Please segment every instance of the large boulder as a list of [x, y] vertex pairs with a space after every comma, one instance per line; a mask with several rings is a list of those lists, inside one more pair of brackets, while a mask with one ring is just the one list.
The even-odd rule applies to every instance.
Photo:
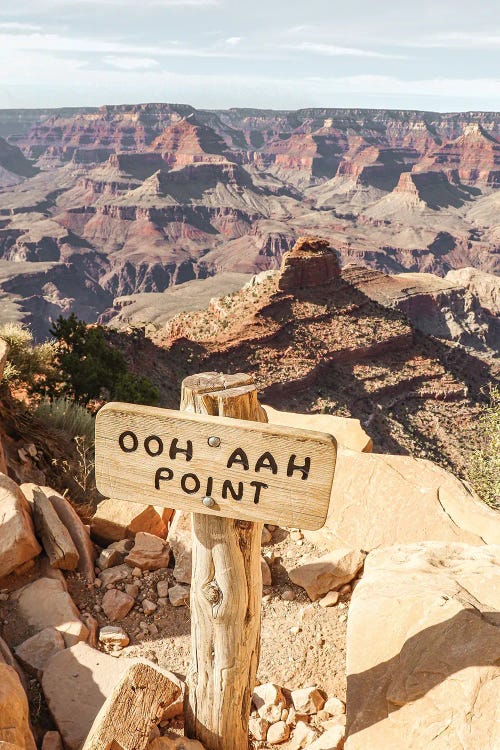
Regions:
[[41, 548], [35, 536], [29, 505], [18, 486], [7, 476], [0, 474], [0, 578], [4, 577], [23, 564], [37, 556], [41, 552]]
[[421, 750], [428, 747], [437, 750], [493, 750], [500, 747], [500, 724], [498, 720], [498, 687], [500, 676], [500, 545], [479, 547], [465, 544], [428, 542], [406, 546], [399, 546], [374, 551], [366, 558], [364, 576], [354, 590], [350, 607], [347, 638], [347, 750]]
[[[80, 643], [59, 653], [51, 659], [43, 674], [42, 686], [49, 710], [62, 736], [67, 750], [79, 750], [86, 738], [100, 709], [119, 681], [131, 665], [139, 661], [149, 664], [146, 660], [129, 659], [125, 657], [117, 658], [92, 648], [84, 643]], [[183, 686], [179, 679], [169, 672], [153, 665], [174, 682], [183, 690]], [[173, 716], [182, 709], [182, 696], [178, 705], [168, 708], [166, 716]]]
[[304, 531], [307, 538], [326, 551], [342, 547], [370, 550], [399, 543], [405, 544], [420, 541], [442, 541], [465, 542], [476, 545], [500, 543], [500, 514], [485, 505], [458, 478], [430, 461], [404, 456], [345, 452], [339, 454], [335, 472], [329, 513], [324, 527], [318, 531]]
[[134, 538], [138, 532], [146, 532], [164, 538], [166, 537], [168, 524], [172, 511], [168, 509], [157, 509], [151, 505], [147, 505], [110, 498], [100, 502], [91, 523], [91, 534], [99, 543], [106, 544], [128, 538]]
[[359, 419], [346, 418], [328, 414], [303, 414], [291, 412], [280, 411], [270, 406], [263, 406], [270, 424], [276, 424], [294, 428], [311, 430], [328, 433], [334, 436], [340, 448], [346, 448], [360, 452], [371, 452], [373, 447], [372, 440], [362, 427]]
[[36, 745], [29, 724], [29, 711], [27, 697], [17, 673], [13, 667], [0, 662], [0, 748], [4, 742], [27, 750], [36, 750]]

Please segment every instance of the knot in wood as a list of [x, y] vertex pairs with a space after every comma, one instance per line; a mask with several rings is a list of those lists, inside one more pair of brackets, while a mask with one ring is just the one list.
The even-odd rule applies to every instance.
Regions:
[[254, 522], [242, 520], [237, 520], [236, 523], [237, 528], [244, 530], [248, 530], [252, 527], [253, 523]]
[[222, 599], [222, 592], [219, 587], [215, 579], [204, 586], [202, 590], [203, 594], [209, 603], [213, 606], [219, 604]]

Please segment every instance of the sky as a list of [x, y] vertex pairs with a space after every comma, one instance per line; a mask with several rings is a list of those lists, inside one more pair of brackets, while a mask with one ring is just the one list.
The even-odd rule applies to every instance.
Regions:
[[435, 110], [439, 111], [500, 110], [500, 0], [378, 0], [138, 0], [0, 0], [0, 108], [83, 106], [147, 102], [173, 102], [213, 109], [236, 107], [295, 109], [306, 107], [348, 107]]

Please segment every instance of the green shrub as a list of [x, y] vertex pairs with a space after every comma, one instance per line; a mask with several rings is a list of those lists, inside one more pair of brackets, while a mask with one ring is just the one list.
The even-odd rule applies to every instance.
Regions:
[[35, 412], [35, 416], [42, 422], [52, 427], [63, 431], [72, 438], [80, 437], [84, 437], [87, 445], [90, 446], [94, 444], [95, 424], [95, 420], [91, 413], [84, 407], [72, 400], [62, 397], [58, 397], [53, 400], [44, 399], [38, 406]]
[[57, 340], [54, 362], [61, 375], [57, 383], [48, 381], [45, 393], [52, 398], [62, 392], [82, 404], [88, 404], [90, 400], [109, 399], [122, 400], [134, 403], [153, 404], [158, 401], [158, 391], [147, 378], [136, 376], [129, 372], [125, 358], [120, 351], [114, 348], [107, 342], [102, 328], [98, 326], [89, 327], [73, 314], [67, 318], [59, 317], [54, 323], [50, 332]]
[[494, 386], [490, 393], [490, 404], [485, 408], [479, 423], [480, 436], [483, 444], [482, 448], [475, 451], [472, 456], [468, 470], [468, 478], [477, 493], [483, 501], [492, 507], [500, 509], [500, 389]]
[[3, 381], [15, 384], [25, 384], [29, 387], [33, 387], [38, 378], [42, 377], [46, 380], [53, 376], [53, 367], [55, 348], [53, 343], [46, 343], [38, 345], [33, 344], [33, 336], [30, 330], [21, 324], [10, 322], [0, 326], [0, 338], [4, 339], [8, 346], [8, 354], [3, 377]]

